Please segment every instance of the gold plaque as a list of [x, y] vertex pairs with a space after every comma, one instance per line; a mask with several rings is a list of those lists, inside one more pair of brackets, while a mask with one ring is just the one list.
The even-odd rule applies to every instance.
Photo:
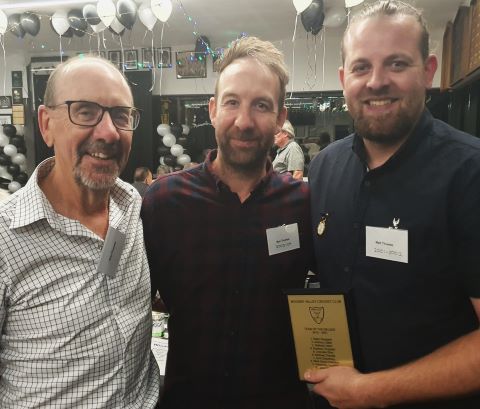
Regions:
[[305, 289], [301, 291], [287, 293], [291, 321], [300, 380], [304, 380], [304, 374], [306, 370], [314, 368], [321, 369], [339, 365], [353, 367], [354, 363], [345, 296], [345, 294], [319, 292], [322, 290]]

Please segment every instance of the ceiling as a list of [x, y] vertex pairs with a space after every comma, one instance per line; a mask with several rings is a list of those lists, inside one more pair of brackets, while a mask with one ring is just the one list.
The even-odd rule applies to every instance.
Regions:
[[[163, 45], [167, 46], [194, 45], [196, 37], [194, 31], [209, 38], [211, 48], [224, 47], [242, 33], [258, 36], [263, 39], [274, 41], [293, 37], [296, 12], [292, 0], [172, 0], [173, 12], [164, 27]], [[7, 52], [21, 49], [32, 54], [47, 51], [58, 51], [60, 46], [59, 37], [50, 26], [49, 17], [56, 11], [61, 10], [68, 11], [96, 1], [75, 1], [67, 0], [60, 6], [41, 7], [42, 0], [28, 1], [31, 5], [27, 7], [18, 8], [19, 4], [27, 2], [26, 0], [0, 0], [0, 7], [7, 15], [32, 11], [40, 16], [40, 32], [34, 37], [27, 33], [22, 40], [9, 33], [5, 36], [5, 45]], [[107, 49], [117, 48], [121, 44], [125, 48], [134, 48], [149, 47], [152, 41], [150, 33], [137, 17], [133, 30], [126, 30], [122, 37], [112, 35], [107, 29], [102, 36], [94, 34], [90, 28], [84, 37], [62, 38], [62, 50], [96, 50], [99, 43]], [[466, 4], [468, 0], [405, 0], [413, 2], [425, 12], [430, 28], [443, 29], [447, 21], [454, 18], [459, 5]], [[336, 8], [344, 6], [344, 0], [324, 0], [326, 15]], [[157, 22], [153, 30], [154, 42], [156, 47], [161, 45], [162, 22]], [[296, 35], [300, 38], [307, 36], [300, 20], [298, 19]], [[343, 30], [344, 25], [333, 30]], [[139, 6], [141, 1], [135, 1]]]

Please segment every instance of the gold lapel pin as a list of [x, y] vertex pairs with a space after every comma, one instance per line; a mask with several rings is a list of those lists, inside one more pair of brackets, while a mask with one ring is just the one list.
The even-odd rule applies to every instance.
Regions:
[[329, 215], [328, 213], [323, 213], [320, 218], [317, 228], [317, 232], [318, 236], [322, 236], [324, 234], [326, 227], [326, 222]]

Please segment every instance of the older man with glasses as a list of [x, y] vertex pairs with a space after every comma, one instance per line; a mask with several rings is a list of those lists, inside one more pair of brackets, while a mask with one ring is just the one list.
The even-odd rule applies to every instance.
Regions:
[[39, 126], [46, 144], [54, 147], [55, 155], [38, 166], [26, 186], [0, 206], [0, 408], [67, 408], [74, 407], [97, 408], [154, 408], [158, 398], [159, 372], [150, 350], [151, 316], [149, 272], [143, 242], [143, 233], [139, 215], [141, 199], [135, 188], [117, 178], [127, 162], [131, 146], [133, 130], [138, 126], [140, 116], [125, 78], [111, 63], [99, 57], [72, 58], [54, 70], [48, 82], [43, 104], [39, 108]]

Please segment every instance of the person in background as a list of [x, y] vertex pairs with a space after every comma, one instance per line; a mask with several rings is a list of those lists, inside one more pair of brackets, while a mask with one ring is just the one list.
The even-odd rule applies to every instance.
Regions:
[[360, 351], [358, 368], [336, 367], [306, 372], [306, 379], [315, 384], [314, 391], [328, 399], [332, 407], [343, 408], [480, 408], [480, 277], [479, 273], [480, 259], [480, 141], [432, 117], [425, 105], [426, 90], [431, 87], [437, 64], [437, 58], [429, 52], [429, 36], [422, 14], [410, 5], [399, 1], [382, 1], [368, 5], [351, 19], [343, 38], [343, 65], [340, 69], [340, 77], [349, 111], [354, 121], [355, 133], [328, 146], [315, 157], [310, 168], [312, 223], [315, 230], [314, 245], [321, 285], [328, 289], [351, 291], [355, 311], [353, 316], [357, 324]]
[[134, 108], [132, 94], [124, 77], [111, 63], [101, 58], [88, 56], [73, 58], [57, 66], [48, 80], [43, 105], [39, 105], [38, 122], [45, 144], [54, 148], [55, 156], [40, 163], [25, 186], [0, 205], [0, 405], [1, 409], [34, 408], [61, 408], [142, 409], [155, 407], [159, 392], [159, 369], [150, 351], [152, 323], [149, 273], [140, 218], [141, 198], [136, 190], [118, 177], [127, 162], [131, 147], [133, 131], [139, 123], [139, 111]]
[[[309, 397], [306, 385], [299, 380], [286, 297], [282, 289], [303, 287], [307, 273], [313, 261], [309, 214], [309, 192], [306, 184], [273, 171], [267, 156], [276, 132], [282, 125], [286, 117], [285, 92], [288, 76], [282, 54], [272, 44], [253, 37], [247, 37], [233, 43], [222, 60], [214, 96], [208, 103], [218, 145], [201, 165], [163, 177], [154, 182], [146, 194], [142, 207], [147, 252], [150, 263], [153, 293], [158, 289], [169, 313], [169, 346], [164, 390], [160, 402], [162, 409], [179, 408], [274, 408], [279, 409], [306, 408]], [[168, 232], [168, 240], [159, 239], [159, 232]]]
[[134, 176], [134, 183], [132, 184], [137, 190], [142, 198], [152, 181], [153, 180], [151, 171], [146, 167], [139, 167], [135, 169]]
[[157, 178], [160, 176], [165, 175], [169, 173], [172, 173], [172, 168], [166, 165], [158, 165], [156, 173], [155, 178]]
[[302, 180], [304, 171], [305, 158], [303, 150], [294, 140], [295, 136], [294, 128], [288, 120], [285, 120], [284, 124], [279, 132], [275, 134], [274, 144], [278, 147], [277, 152], [272, 164], [274, 171], [281, 173], [290, 172], [294, 179]]

